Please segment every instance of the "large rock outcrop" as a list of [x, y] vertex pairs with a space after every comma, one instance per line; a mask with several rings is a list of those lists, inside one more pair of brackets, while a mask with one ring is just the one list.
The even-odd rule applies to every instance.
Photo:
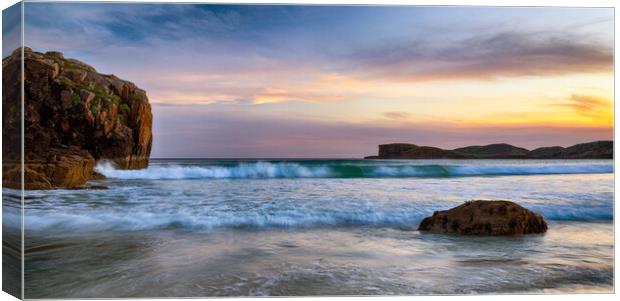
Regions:
[[[113, 75], [99, 74], [93, 67], [74, 59], [66, 59], [61, 52], [40, 53], [24, 47], [24, 131], [25, 189], [38, 189], [82, 186], [92, 174], [96, 160], [109, 160], [121, 169], [140, 169], [148, 166], [152, 140], [152, 117], [151, 108], [145, 91], [128, 81], [122, 80]], [[3, 144], [20, 145], [20, 118], [19, 87], [21, 50], [19, 49], [3, 60]], [[7, 187], [19, 188], [19, 181], [15, 181], [19, 174], [20, 147], [3, 147], [3, 184]]]
[[432, 216], [423, 219], [419, 226], [419, 231], [429, 231], [437, 233], [448, 233], [466, 235], [518, 235], [536, 233], [544, 233], [547, 229], [547, 224], [541, 216], [513, 202], [507, 201], [489, 201], [477, 200], [467, 202], [461, 205], [448, 210], [434, 212]]

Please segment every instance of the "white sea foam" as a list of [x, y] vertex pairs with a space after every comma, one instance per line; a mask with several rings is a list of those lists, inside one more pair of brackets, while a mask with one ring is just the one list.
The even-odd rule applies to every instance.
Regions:
[[313, 212], [305, 213], [301, 211], [282, 211], [270, 214], [246, 212], [199, 212], [167, 213], [141, 212], [130, 215], [122, 215], [115, 212], [91, 214], [71, 214], [60, 212], [39, 213], [36, 217], [28, 218], [26, 226], [30, 230], [57, 229], [72, 229], [72, 231], [114, 230], [144, 230], [174, 228], [201, 229], [230, 228], [249, 228], [253, 229], [276, 228], [308, 228], [334, 226], [348, 226], [359, 225], [382, 226], [415, 227], [422, 216], [420, 212], [351, 212]]
[[[416, 209], [388, 211], [377, 210], [370, 212], [323, 211], [319, 209], [309, 210], [305, 208], [298, 210], [281, 210], [269, 213], [246, 211], [241, 212], [205, 211], [153, 212], [136, 212], [130, 215], [124, 215], [117, 212], [102, 212], [90, 213], [84, 212], [80, 214], [61, 212], [40, 212], [35, 216], [26, 216], [26, 229], [31, 230], [57, 230], [70, 229], [74, 231], [111, 230], [145, 230], [177, 228], [204, 230], [223, 228], [239, 228], [258, 229], [281, 228], [303, 228], [355, 226], [393, 227], [415, 229], [423, 217], [432, 214], [432, 210]], [[544, 216], [546, 220], [575, 221], [601, 221], [613, 219], [613, 214], [610, 208], [603, 206], [592, 207], [588, 206], [535, 206], [530, 208]], [[17, 215], [5, 214], [5, 218], [12, 218], [19, 219]]]
[[257, 162], [255, 163], [243, 163], [232, 167], [218, 166], [184, 166], [176, 165], [152, 166], [146, 169], [138, 170], [121, 170], [115, 169], [112, 165], [107, 163], [99, 164], [96, 169], [99, 172], [110, 178], [125, 179], [207, 179], [211, 178], [215, 179], [222, 178], [292, 178], [315, 177], [329, 177], [330, 173], [329, 169], [323, 166], [309, 167], [294, 163], [279, 163]]
[[253, 162], [251, 163], [240, 163], [231, 166], [217, 165], [153, 165], [146, 169], [138, 170], [119, 170], [106, 163], [97, 165], [97, 170], [109, 178], [124, 179], [226, 179], [310, 178], [338, 178], [359, 177], [364, 178], [397, 177], [453, 177], [476, 176], [527, 175], [613, 173], [613, 165], [609, 163], [575, 164], [559, 164], [555, 165], [533, 164], [503, 164], [493, 165], [489, 164], [451, 165], [371, 165], [339, 164], [307, 164], [292, 162]]

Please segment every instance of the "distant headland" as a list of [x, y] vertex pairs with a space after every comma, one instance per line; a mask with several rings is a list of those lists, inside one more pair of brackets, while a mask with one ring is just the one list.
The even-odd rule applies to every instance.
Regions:
[[419, 146], [414, 144], [400, 143], [387, 144], [379, 145], [379, 152], [377, 156], [368, 156], [364, 159], [613, 159], [613, 141], [595, 141], [593, 142], [577, 144], [569, 147], [551, 146], [553, 147], [542, 147], [530, 150], [504, 143], [484, 145], [485, 146], [469, 146], [450, 150], [429, 146]]

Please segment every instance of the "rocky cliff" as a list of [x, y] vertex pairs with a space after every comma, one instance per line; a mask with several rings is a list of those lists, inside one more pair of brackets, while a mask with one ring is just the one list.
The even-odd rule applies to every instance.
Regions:
[[[97, 160], [108, 160], [123, 169], [140, 169], [148, 166], [152, 140], [152, 112], [146, 93], [134, 84], [111, 75], [97, 73], [94, 68], [78, 60], [65, 58], [61, 52], [40, 53], [24, 48], [24, 125], [25, 189], [38, 189], [82, 186], [91, 176]], [[11, 56], [3, 59], [3, 144], [19, 145], [20, 113], [20, 51], [16, 50]], [[3, 186], [19, 188], [20, 147], [3, 147]]]
[[396, 143], [379, 145], [379, 151], [378, 156], [369, 156], [365, 159], [613, 159], [613, 141], [596, 141], [594, 142], [584, 143], [565, 148], [559, 146], [538, 148], [531, 151], [524, 148], [518, 147], [503, 143], [480, 146], [471, 146], [449, 150], [427, 146], [420, 146], [412, 144]]

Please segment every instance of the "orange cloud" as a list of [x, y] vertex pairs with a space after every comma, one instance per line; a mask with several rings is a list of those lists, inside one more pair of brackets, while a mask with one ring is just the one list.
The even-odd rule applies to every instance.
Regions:
[[566, 108], [572, 110], [576, 115], [582, 119], [586, 119], [595, 124], [600, 124], [613, 125], [613, 102], [606, 98], [597, 96], [577, 94], [572, 94], [565, 103], [553, 104], [554, 106]]
[[574, 109], [578, 113], [585, 116], [595, 117], [599, 117], [603, 115], [607, 116], [613, 112], [613, 106], [611, 101], [605, 98], [596, 96], [586, 95], [573, 94], [570, 98], [568, 103], [559, 105], [564, 106]]

